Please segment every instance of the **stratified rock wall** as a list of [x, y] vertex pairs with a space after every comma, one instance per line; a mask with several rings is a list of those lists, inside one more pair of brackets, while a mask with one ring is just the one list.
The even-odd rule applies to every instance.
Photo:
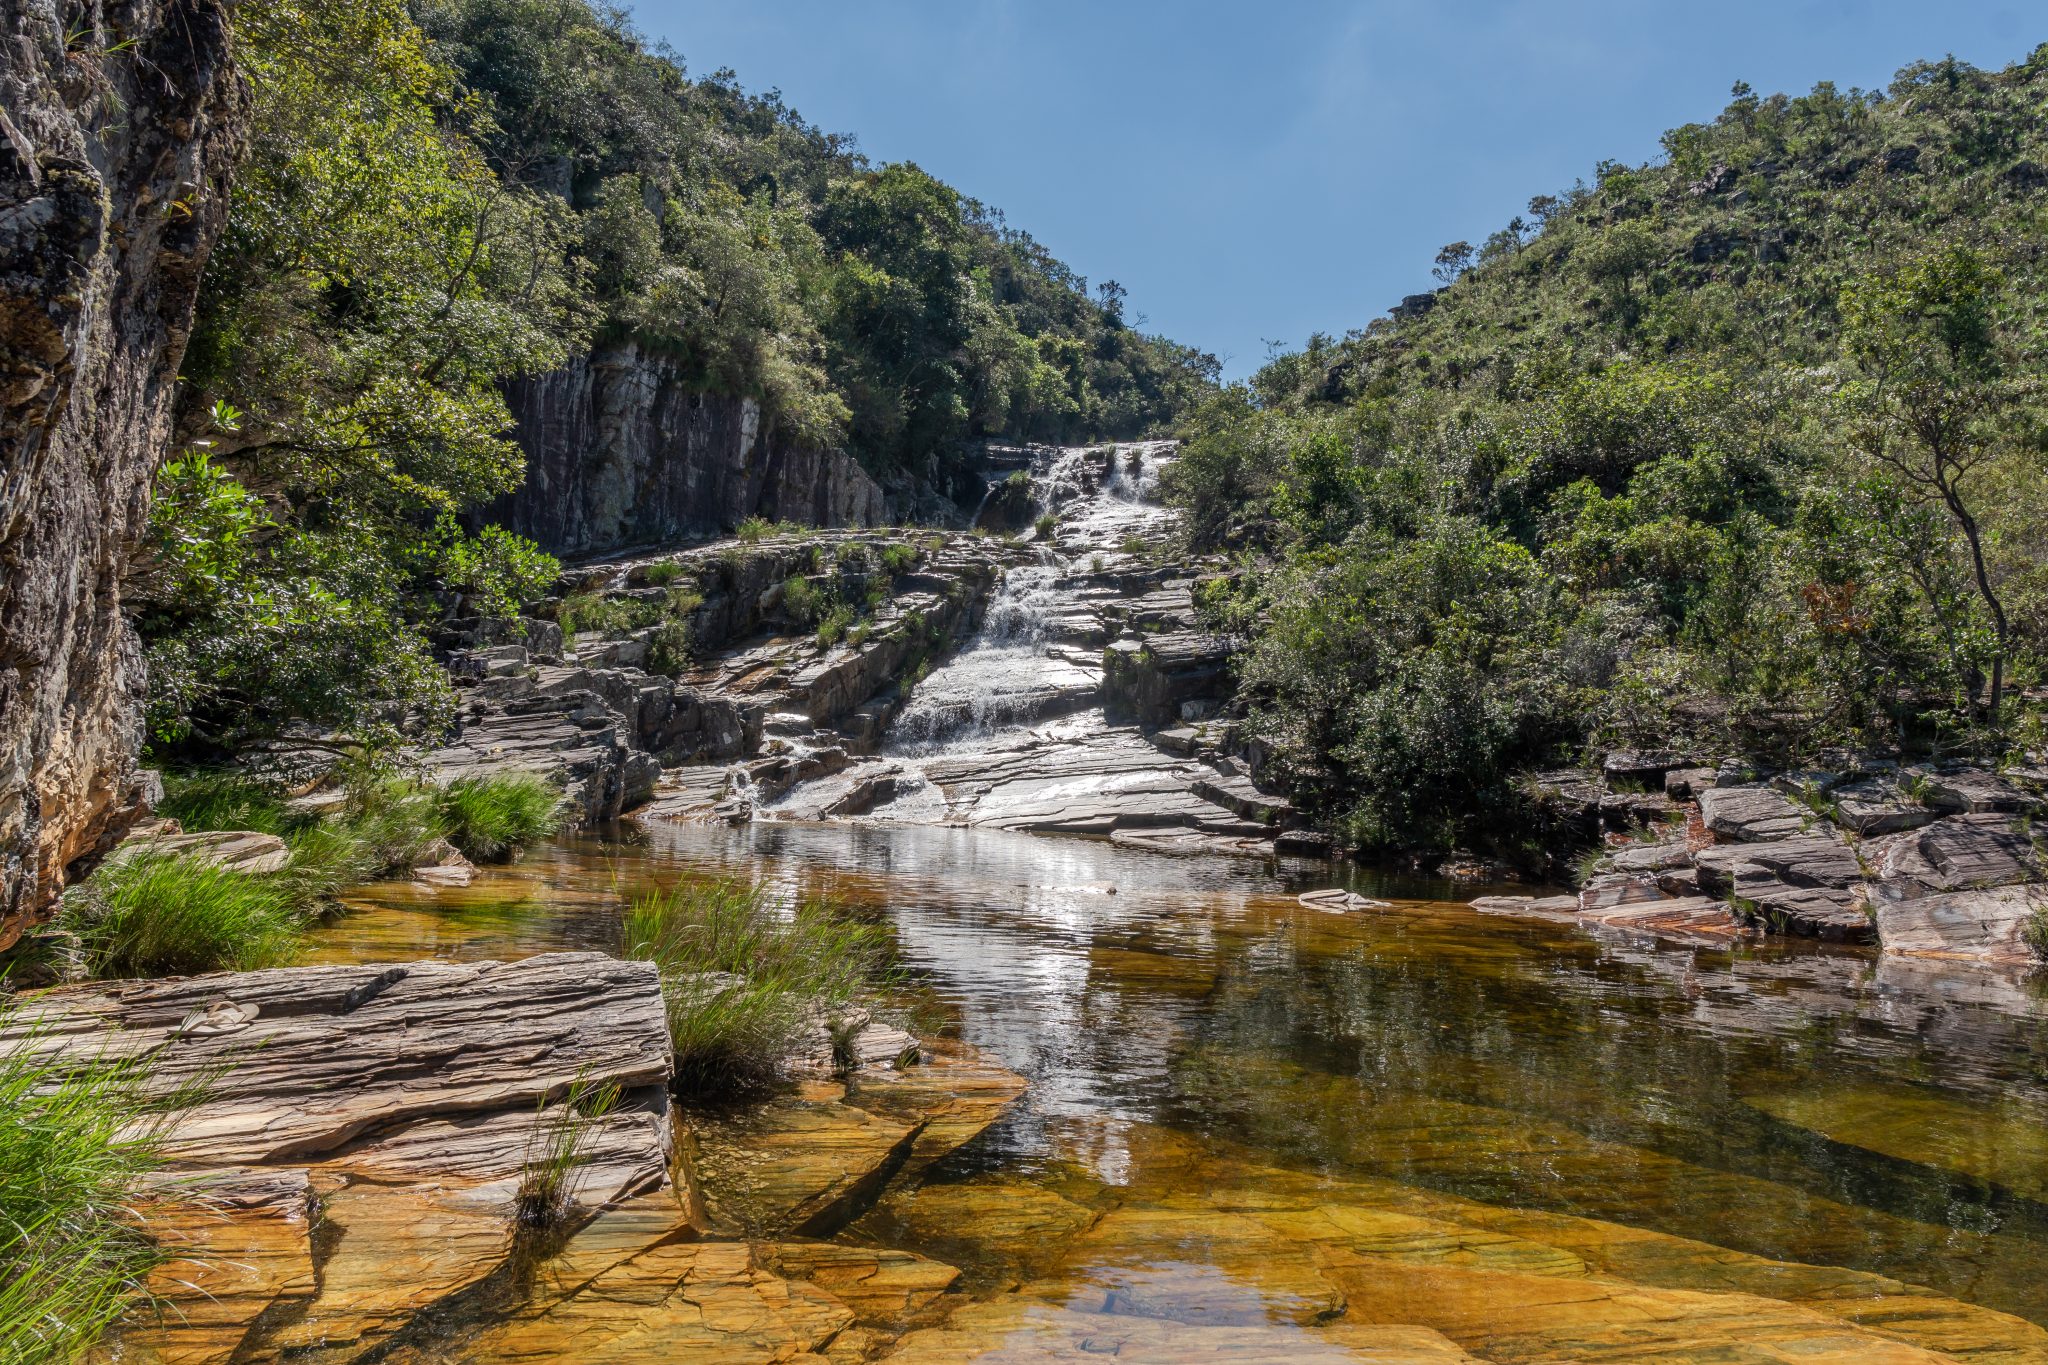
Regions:
[[885, 519], [884, 492], [844, 452], [805, 445], [779, 433], [752, 399], [702, 392], [686, 383], [672, 364], [629, 343], [600, 349], [551, 374], [517, 380], [506, 388], [518, 440], [529, 456], [524, 486], [484, 510], [480, 519], [504, 525], [559, 553], [578, 554], [728, 531], [750, 515], [822, 526], [873, 526]]
[[90, 4], [0, 0], [0, 947], [51, 904], [69, 873], [107, 847], [132, 818], [142, 672], [137, 642], [123, 618], [119, 582], [126, 553], [146, 518], [150, 480], [168, 442], [172, 393], [205, 257], [225, 218], [224, 175], [238, 143], [242, 93], [232, 71], [224, 0], [105, 0]]

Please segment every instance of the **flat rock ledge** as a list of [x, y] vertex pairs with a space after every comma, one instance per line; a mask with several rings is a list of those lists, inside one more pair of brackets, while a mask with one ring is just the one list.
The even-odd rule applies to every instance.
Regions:
[[[111, 1356], [124, 1362], [443, 1360], [635, 1360], [657, 1345], [690, 1358], [770, 1359], [895, 1333], [958, 1278], [953, 1268], [908, 1254], [810, 1242], [865, 1210], [886, 1186], [982, 1131], [1024, 1088], [1021, 1079], [958, 1049], [928, 1055], [908, 1036], [876, 1024], [861, 1030], [857, 1070], [842, 1079], [814, 1066], [794, 1096], [722, 1121], [675, 1109], [667, 1092], [673, 1061], [656, 969], [594, 953], [552, 953], [517, 961], [333, 965], [58, 988], [24, 1001], [0, 1032], [0, 1046], [80, 1061], [151, 1057], [153, 1087], [196, 1086], [197, 1102], [149, 1124], [169, 1163], [140, 1198], [141, 1216], [170, 1257], [151, 1281], [164, 1311], [141, 1314], [117, 1333]], [[621, 1096], [610, 1112], [582, 1119], [560, 1221], [544, 1235], [521, 1230], [521, 1181], [562, 1132], [571, 1095], [609, 1086]]]

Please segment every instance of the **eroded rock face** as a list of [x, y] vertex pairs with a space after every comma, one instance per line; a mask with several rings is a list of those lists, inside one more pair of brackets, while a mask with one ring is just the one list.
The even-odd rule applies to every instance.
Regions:
[[146, 517], [150, 479], [169, 439], [171, 398], [205, 258], [225, 219], [224, 175], [236, 153], [241, 97], [229, 58], [225, 10], [219, 0], [121, 0], [96, 6], [98, 27], [48, 0], [0, 0], [0, 336], [6, 341], [0, 367], [0, 835], [0, 947], [50, 906], [72, 872], [105, 850], [140, 810], [133, 782], [142, 676], [139, 648], [121, 613], [120, 573]]
[[752, 399], [703, 393], [686, 384], [674, 366], [627, 343], [580, 357], [561, 371], [510, 383], [506, 395], [516, 422], [515, 437], [528, 454], [527, 476], [522, 486], [482, 511], [480, 520], [505, 525], [560, 553], [582, 553], [730, 530], [749, 515], [825, 526], [878, 525], [886, 516], [882, 489], [844, 452], [809, 446], [778, 432]]

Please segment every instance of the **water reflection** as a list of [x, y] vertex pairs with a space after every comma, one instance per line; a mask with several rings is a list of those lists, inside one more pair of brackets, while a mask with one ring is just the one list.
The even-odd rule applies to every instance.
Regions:
[[[956, 1010], [960, 1036], [1031, 1078], [1031, 1092], [994, 1131], [927, 1174], [925, 1190], [887, 1204], [854, 1231], [966, 1266], [982, 1287], [1048, 1274], [1132, 1313], [1164, 1292], [1148, 1274], [1215, 1288], [1234, 1273], [1219, 1252], [1157, 1256], [1136, 1224], [1088, 1223], [1108, 1212], [1209, 1197], [1222, 1181], [1269, 1189], [1286, 1172], [1430, 1198], [1611, 1221], [1770, 1258], [1870, 1271], [2048, 1322], [2048, 1146], [2048, 1011], [2032, 984], [1812, 950], [1656, 951], [1585, 939], [1560, 926], [1482, 918], [1456, 906], [1474, 889], [1353, 874], [1358, 889], [1397, 904], [1389, 913], [1338, 917], [1301, 910], [1293, 894], [1334, 879], [1327, 865], [1177, 858], [1084, 841], [939, 828], [778, 824], [735, 830], [662, 825], [629, 837], [569, 842], [462, 892], [372, 889], [322, 950], [331, 956], [502, 955], [612, 943], [620, 888], [649, 879], [729, 873], [768, 877], [792, 894], [830, 894], [889, 914], [905, 960]], [[1048, 1263], [1041, 1241], [979, 1214], [993, 1189], [1015, 1219], [1035, 1208], [1084, 1249]], [[1272, 1303], [1273, 1277], [1260, 1273], [1259, 1303]]]

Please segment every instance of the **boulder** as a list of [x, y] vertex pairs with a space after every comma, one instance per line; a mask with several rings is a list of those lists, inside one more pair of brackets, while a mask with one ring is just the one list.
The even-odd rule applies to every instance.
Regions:
[[1943, 893], [1902, 900], [1877, 902], [1875, 913], [1877, 935], [1885, 953], [1916, 957], [1961, 959], [2018, 966], [2038, 964], [2041, 960], [2032, 946], [2048, 929], [2048, 888], [2037, 884]]
[[1346, 913], [1390, 908], [1388, 902], [1371, 898], [1340, 888], [1332, 888], [1300, 894], [1297, 899], [1303, 907], [1331, 913]]
[[1886, 840], [1874, 850], [1878, 897], [1883, 900], [1904, 900], [1946, 892], [1994, 887], [2040, 879], [2043, 871], [2027, 821], [1998, 813], [1954, 816]]
[[244, 831], [214, 831], [194, 833], [151, 832], [141, 833], [124, 841], [109, 857], [109, 863], [124, 862], [138, 856], [171, 856], [188, 857], [233, 871], [255, 874], [279, 871], [289, 863], [290, 849], [282, 838], [264, 833]]
[[1747, 783], [1736, 785], [1718, 785], [1699, 794], [1698, 801], [1702, 821], [1717, 838], [1725, 841], [1752, 842], [1777, 840], [1804, 834], [1817, 820], [1811, 811], [1769, 786]]
[[2031, 812], [2040, 808], [2040, 801], [1999, 774], [1972, 768], [1957, 768], [1931, 773], [1917, 773], [1920, 800], [1937, 811], [1976, 813], [2008, 813]]
[[1660, 750], [1618, 750], [1607, 753], [1602, 763], [1602, 776], [1610, 785], [1631, 784], [1646, 790], [1663, 788], [1666, 773], [1681, 766], [1683, 760], [1675, 752]]
[[1681, 767], [1668, 770], [1664, 776], [1664, 791], [1666, 796], [1677, 801], [1694, 800], [1705, 790], [1716, 784], [1716, 773], [1714, 769], [1699, 767]]
[[1938, 813], [1908, 797], [1895, 779], [1878, 775], [1837, 787], [1832, 793], [1836, 820], [1844, 827], [1867, 837], [1887, 834], [1919, 827], [1936, 819]]
[[364, 1134], [403, 1122], [495, 1111], [528, 1112], [580, 1082], [632, 1088], [665, 1084], [670, 1072], [669, 1042], [658, 976], [653, 966], [593, 953], [556, 953], [514, 962], [428, 962], [288, 968], [61, 988], [36, 996], [7, 1019], [0, 1042], [46, 1052], [128, 1056], [160, 1051], [154, 1076], [167, 1087], [207, 1077], [204, 1098], [165, 1129], [164, 1148], [173, 1159], [215, 1165], [272, 1163], [334, 1152]]

